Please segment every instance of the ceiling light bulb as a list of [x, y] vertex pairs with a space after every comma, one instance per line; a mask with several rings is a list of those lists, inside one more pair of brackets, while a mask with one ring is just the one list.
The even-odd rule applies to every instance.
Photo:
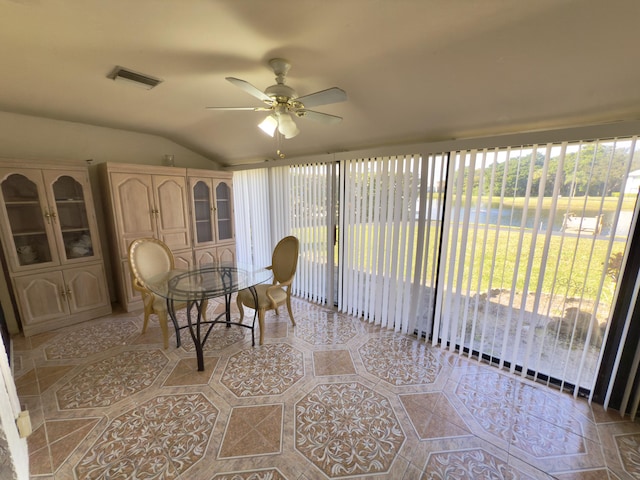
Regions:
[[287, 139], [293, 138], [299, 133], [299, 129], [297, 127], [290, 114], [282, 114], [278, 116], [278, 129], [281, 134]]
[[278, 121], [275, 116], [271, 114], [264, 119], [258, 126], [262, 130], [268, 135], [272, 137], [274, 136], [276, 127], [278, 126]]

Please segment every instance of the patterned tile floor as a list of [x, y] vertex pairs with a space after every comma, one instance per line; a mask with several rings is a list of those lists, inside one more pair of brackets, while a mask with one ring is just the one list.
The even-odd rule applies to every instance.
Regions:
[[[160, 330], [156, 322], [143, 336], [141, 313], [118, 314], [29, 338], [14, 337], [14, 362], [16, 382], [21, 400], [30, 411], [34, 432], [29, 438], [31, 476], [35, 479], [50, 480], [93, 479], [284, 480], [360, 478], [373, 479], [640, 479], [640, 424], [621, 420], [618, 414], [509, 374], [304, 301], [294, 301], [297, 326], [292, 328], [284, 311], [280, 317], [268, 314], [264, 346], [251, 347], [250, 331], [237, 327], [217, 326], [205, 347], [205, 371], [197, 372], [193, 347], [183, 331], [183, 347], [163, 350]], [[212, 302], [210, 308], [220, 312], [221, 306]]]

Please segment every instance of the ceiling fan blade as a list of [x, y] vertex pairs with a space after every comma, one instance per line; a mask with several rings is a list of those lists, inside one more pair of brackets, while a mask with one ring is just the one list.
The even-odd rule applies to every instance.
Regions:
[[205, 107], [206, 109], [213, 110], [236, 111], [268, 111], [272, 110], [272, 108], [266, 107]]
[[301, 109], [296, 112], [297, 116], [307, 118], [327, 124], [334, 124], [342, 122], [342, 117], [305, 109]]
[[345, 91], [337, 87], [327, 89], [297, 98], [296, 100], [302, 103], [306, 107], [313, 107], [328, 104], [341, 102], [347, 100], [347, 96]]
[[240, 88], [246, 92], [262, 101], [270, 103], [274, 100], [270, 97], [260, 90], [248, 82], [234, 77], [226, 77], [226, 81], [227, 80], [236, 86]]

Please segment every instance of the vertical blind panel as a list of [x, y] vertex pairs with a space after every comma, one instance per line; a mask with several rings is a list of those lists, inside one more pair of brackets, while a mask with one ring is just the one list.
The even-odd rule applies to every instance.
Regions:
[[[341, 311], [365, 318], [370, 322], [397, 330], [413, 333], [417, 323], [415, 318], [418, 300], [412, 305], [412, 293], [415, 289], [414, 278], [420, 282], [421, 276], [415, 277], [418, 227], [417, 223], [422, 220], [424, 241], [425, 206], [419, 220], [420, 195], [432, 189], [427, 186], [428, 178], [423, 170], [424, 161], [417, 155], [402, 156], [342, 161], [341, 168], [344, 194], [341, 203], [341, 230], [339, 238], [339, 249], [342, 254], [339, 273], [341, 288], [338, 298], [338, 306]], [[420, 246], [423, 256], [426, 249], [423, 242]], [[425, 198], [422, 205], [428, 205]]]
[[[623, 324], [620, 345], [617, 350], [610, 382], [607, 388], [604, 402], [605, 410], [609, 405], [615, 384], [620, 376], [626, 383], [622, 404], [619, 409], [623, 414], [627, 411], [627, 407], [631, 391], [636, 389], [636, 395], [640, 395], [640, 389], [636, 381], [635, 372], [629, 372], [624, 368], [620, 371], [620, 361], [624, 351], [626, 351], [628, 341], [627, 337], [631, 323], [638, 314], [635, 308], [630, 308]], [[624, 190], [627, 195], [633, 197], [633, 191], [637, 194], [640, 183], [637, 178], [640, 174], [640, 170], [636, 170], [640, 164], [640, 144], [636, 137], [632, 137], [629, 152], [631, 157], [627, 171], [627, 185]], [[621, 279], [623, 273], [622, 269], [631, 253], [628, 247], [619, 258], [622, 267], [618, 272], [617, 278]], [[640, 289], [640, 276], [635, 282], [630, 305], [637, 305], [638, 293]], [[620, 206], [624, 199], [621, 194], [618, 209], [618, 214], [615, 219], [615, 224], [624, 223], [623, 210]], [[637, 204], [633, 216], [631, 232], [638, 228], [638, 220], [639, 210]], [[603, 357], [601, 352], [597, 367], [599, 370]], [[615, 299], [620, 290], [619, 283], [616, 287]], [[633, 410], [631, 417], [635, 418], [637, 411]], [[635, 346], [637, 355], [640, 350], [640, 346]], [[609, 329], [607, 324], [605, 336]]]
[[416, 305], [416, 311], [410, 313], [410, 320], [415, 319], [415, 329], [420, 337], [424, 336], [425, 340], [429, 340], [434, 328], [433, 320], [436, 306], [436, 285], [442, 235], [442, 227], [444, 212], [445, 188], [449, 157], [445, 154], [430, 155], [422, 159], [422, 164], [419, 195], [419, 206], [416, 216], [418, 220], [418, 233], [416, 262], [417, 268], [415, 273], [417, 280], [414, 287], [418, 291], [412, 300]]
[[293, 293], [297, 296], [316, 302], [325, 302], [327, 297], [327, 273], [330, 269], [327, 261], [328, 243], [327, 229], [330, 221], [327, 205], [330, 192], [327, 188], [329, 169], [326, 164], [285, 166], [289, 181], [289, 188], [282, 191], [288, 193], [287, 201], [290, 206], [289, 222], [292, 234], [298, 237], [300, 241], [300, 253], [296, 275], [293, 286]]
[[271, 264], [271, 246], [270, 241], [271, 219], [269, 205], [268, 173], [267, 169], [253, 170], [236, 172], [233, 177], [234, 187], [234, 207], [236, 235], [236, 254], [238, 261], [261, 267]]
[[249, 198], [250, 183], [247, 174], [248, 172], [243, 171], [236, 173], [233, 177], [234, 201], [234, 222], [236, 233], [236, 256], [238, 260], [243, 263], [250, 263], [252, 260], [252, 251], [251, 224], [249, 216], [250, 205]]
[[636, 194], [629, 195], [629, 172], [640, 165], [632, 162], [635, 140], [622, 139], [455, 152], [449, 173], [451, 180], [443, 242], [434, 340], [451, 349], [491, 361], [527, 375], [554, 381], [577, 394], [580, 388], [589, 390], [593, 387], [604, 336], [612, 305], [617, 272], [627, 240]]
[[290, 213], [291, 199], [295, 197], [296, 192], [291, 191], [292, 183], [290, 176], [290, 166], [269, 168], [270, 186], [270, 198], [269, 207], [271, 211], [271, 248], [275, 247], [278, 241], [291, 233], [290, 218]]

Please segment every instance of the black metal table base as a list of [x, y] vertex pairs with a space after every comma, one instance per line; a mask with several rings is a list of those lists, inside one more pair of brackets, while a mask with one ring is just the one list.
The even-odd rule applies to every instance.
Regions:
[[[225, 304], [225, 311], [221, 313], [213, 320], [203, 320], [203, 314], [208, 304], [208, 297], [202, 297], [186, 301], [186, 310], [187, 325], [181, 327], [177, 321], [175, 309], [175, 303], [185, 303], [184, 301], [177, 301], [167, 297], [167, 310], [176, 331], [176, 343], [177, 347], [181, 347], [181, 341], [180, 330], [188, 328], [195, 347], [197, 360], [198, 371], [204, 371], [204, 359], [203, 348], [212, 330], [215, 325], [224, 323], [228, 327], [235, 325], [250, 329], [252, 337], [252, 346], [255, 346], [255, 326], [257, 315], [257, 309], [254, 313], [252, 324], [248, 325], [238, 322], [232, 322], [230, 309], [231, 299], [233, 292], [224, 292]], [[254, 305], [258, 305], [258, 299], [256, 290], [254, 286], [247, 288], [252, 294], [254, 301]], [[195, 309], [195, 323], [192, 317], [192, 313]]]

